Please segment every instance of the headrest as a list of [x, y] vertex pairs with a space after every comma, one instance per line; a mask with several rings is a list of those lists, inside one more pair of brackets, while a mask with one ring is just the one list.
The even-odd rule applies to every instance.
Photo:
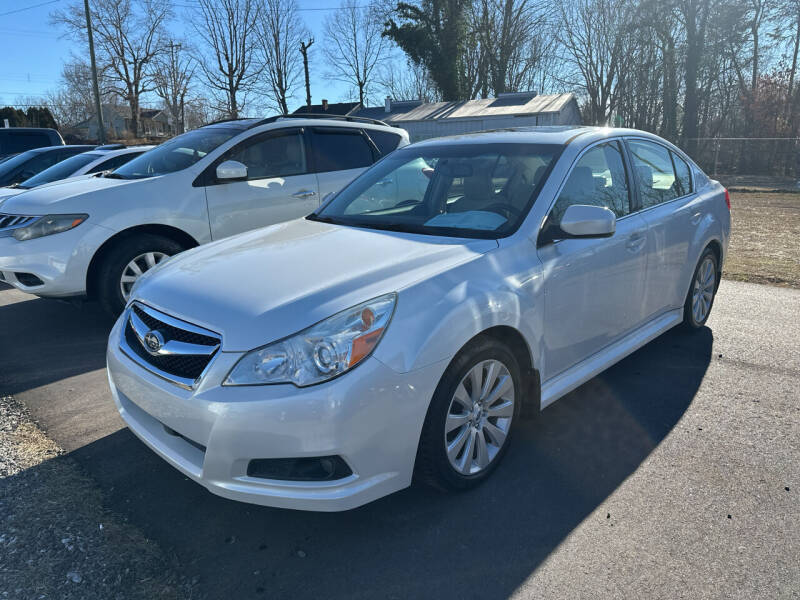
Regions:
[[645, 165], [636, 165], [636, 171], [637, 175], [640, 182], [644, 187], [651, 188], [653, 187], [654, 180], [653, 179], [653, 170], [651, 166]]

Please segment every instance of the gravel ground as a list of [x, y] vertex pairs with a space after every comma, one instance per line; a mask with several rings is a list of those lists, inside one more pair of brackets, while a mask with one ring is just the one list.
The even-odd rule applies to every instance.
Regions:
[[171, 560], [137, 530], [103, 508], [101, 495], [94, 481], [82, 473], [75, 461], [70, 458], [32, 422], [25, 408], [10, 396], [0, 397], [0, 598], [27, 599], [99, 599], [134, 598], [138, 599], [197, 598], [191, 582], [177, 576]]

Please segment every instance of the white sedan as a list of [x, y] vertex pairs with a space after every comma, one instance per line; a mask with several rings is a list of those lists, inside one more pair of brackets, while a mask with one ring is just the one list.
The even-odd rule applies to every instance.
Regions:
[[413, 474], [442, 489], [465, 489], [485, 481], [503, 457], [523, 408], [541, 409], [679, 323], [690, 330], [703, 327], [711, 309], [730, 235], [728, 191], [707, 176], [680, 150], [656, 136], [633, 130], [582, 128], [533, 128], [431, 140], [399, 149], [362, 174], [309, 217], [243, 234], [182, 254], [141, 277], [110, 336], [107, 356], [109, 380], [118, 411], [135, 434], [172, 465], [220, 496], [271, 506], [331, 511], [353, 508], [408, 486]]

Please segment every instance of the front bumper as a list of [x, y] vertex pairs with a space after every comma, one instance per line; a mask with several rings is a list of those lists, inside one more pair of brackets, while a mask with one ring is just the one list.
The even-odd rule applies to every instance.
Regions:
[[[221, 383], [241, 353], [220, 352], [214, 359], [195, 390], [186, 390], [144, 370], [119, 349], [120, 321], [111, 334], [107, 355], [109, 381], [116, 406], [130, 429], [149, 447], [176, 468], [217, 495], [236, 500], [270, 506], [305, 510], [334, 511], [351, 509], [403, 488], [411, 483], [419, 437], [429, 401], [447, 363], [438, 363], [410, 373], [400, 374], [371, 357], [351, 372], [329, 382], [302, 389], [289, 384], [243, 387], [221, 387]], [[318, 457], [340, 455], [352, 470], [352, 475], [332, 481], [286, 481], [247, 476], [247, 465], [253, 459]]]
[[[87, 269], [98, 247], [113, 234], [112, 230], [86, 222], [71, 230], [64, 232], [21, 242], [10, 236], [0, 237], [0, 272], [3, 280], [24, 292], [49, 297], [66, 297], [86, 294]], [[42, 281], [41, 285], [26, 285], [17, 279], [15, 273], [30, 273]]]

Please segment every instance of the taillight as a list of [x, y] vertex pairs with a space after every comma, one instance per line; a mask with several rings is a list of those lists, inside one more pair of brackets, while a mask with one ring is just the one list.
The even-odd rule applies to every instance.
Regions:
[[730, 195], [729, 191], [726, 188], [725, 191], [725, 202], [729, 211], [731, 210]]

